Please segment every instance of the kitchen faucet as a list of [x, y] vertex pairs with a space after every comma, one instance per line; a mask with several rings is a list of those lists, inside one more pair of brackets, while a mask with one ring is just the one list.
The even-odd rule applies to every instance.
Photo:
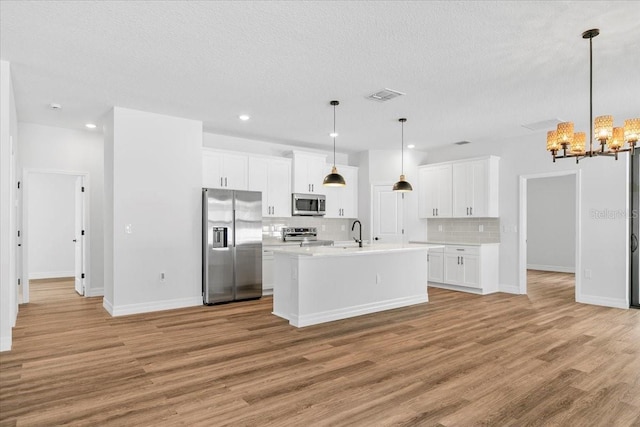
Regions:
[[358, 243], [360, 248], [364, 247], [363, 246], [362, 239], [362, 225], [360, 221], [356, 219], [353, 223], [352, 226], [352, 230], [353, 232], [356, 224], [356, 223], [359, 224], [359, 239], [356, 239], [354, 236], [354, 240]]

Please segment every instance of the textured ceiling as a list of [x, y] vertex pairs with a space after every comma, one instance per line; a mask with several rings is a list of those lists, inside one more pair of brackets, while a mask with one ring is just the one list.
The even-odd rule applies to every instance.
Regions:
[[[342, 102], [337, 109], [338, 151], [352, 151], [399, 146], [399, 117], [407, 117], [405, 140], [423, 150], [461, 140], [479, 142], [528, 134], [521, 125], [556, 118], [588, 123], [588, 43], [579, 36], [586, 28], [600, 28], [602, 34], [594, 40], [594, 114], [613, 114], [617, 121], [640, 114], [640, 7], [638, 1], [572, 2], [544, 1], [520, 2], [286, 1], [161, 1], [0, 1], [0, 58], [10, 61], [20, 121], [80, 129], [87, 122], [97, 122], [114, 105], [204, 121], [205, 131], [305, 146], [331, 146], [332, 111], [328, 101], [336, 98]], [[403, 92], [407, 95], [381, 104], [365, 97], [385, 87]], [[252, 119], [242, 123], [237, 117], [241, 113], [251, 114]], [[56, 112], [46, 107], [53, 102], [64, 105]]]

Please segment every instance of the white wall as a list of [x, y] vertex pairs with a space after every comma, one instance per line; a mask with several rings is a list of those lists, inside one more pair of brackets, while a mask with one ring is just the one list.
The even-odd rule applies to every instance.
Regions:
[[10, 63], [6, 61], [0, 61], [0, 351], [10, 350], [12, 345], [12, 329], [16, 322], [18, 308], [17, 273], [17, 237], [17, 198], [16, 181], [20, 174], [17, 170], [18, 150], [18, 133], [16, 109], [12, 82], [11, 77]]
[[[202, 304], [201, 289], [201, 182], [202, 178], [201, 155], [203, 133], [202, 122], [116, 107], [112, 114], [113, 129], [105, 131], [105, 166], [112, 169], [104, 172], [107, 178], [106, 217], [112, 221], [112, 228], [105, 226], [108, 252], [105, 257], [105, 296], [103, 305], [113, 316], [197, 305]], [[165, 273], [165, 282], [160, 281], [161, 273]], [[129, 225], [131, 234], [125, 232]]]
[[[359, 216], [363, 224], [363, 235], [370, 239], [372, 227], [372, 222], [371, 202], [372, 198], [371, 185], [392, 185], [399, 180], [401, 169], [401, 150], [370, 150], [362, 153], [358, 156], [359, 176], [359, 204], [358, 208]], [[413, 192], [405, 193], [404, 210], [405, 241], [414, 240], [424, 240], [426, 236], [426, 221], [418, 218], [418, 185], [417, 166], [425, 162], [428, 154], [422, 151], [404, 150], [404, 171], [407, 181], [413, 186]]]
[[[21, 166], [28, 172], [27, 176], [36, 171], [65, 172], [87, 173], [85, 203], [87, 221], [85, 225], [87, 246], [86, 251], [87, 256], [85, 268], [86, 282], [86, 296], [102, 295], [104, 291], [103, 286], [103, 248], [104, 244], [103, 221], [104, 176], [103, 165], [103, 135], [98, 132], [86, 130], [77, 130], [45, 126], [28, 123], [19, 123], [20, 136]], [[25, 237], [29, 239], [29, 230], [25, 228]]]
[[27, 244], [29, 261], [28, 279], [69, 277], [74, 275], [75, 259], [75, 244], [73, 240], [75, 236], [75, 185], [76, 177], [72, 175], [44, 173], [28, 174], [28, 181], [23, 184], [29, 189], [27, 195], [29, 208], [27, 226], [29, 231]]
[[575, 272], [575, 228], [572, 223], [576, 216], [576, 199], [575, 176], [570, 175], [555, 177], [529, 179], [527, 183], [527, 268], [547, 271], [570, 272]]
[[[488, 142], [476, 142], [467, 145], [445, 147], [429, 152], [429, 163], [476, 157], [492, 154], [501, 157], [500, 166], [500, 213], [501, 221], [500, 274], [501, 287], [503, 291], [518, 292], [519, 237], [518, 226], [519, 194], [519, 176], [526, 175], [580, 169], [582, 173], [582, 205], [578, 208], [581, 221], [581, 258], [578, 265], [582, 264], [582, 270], [578, 272], [581, 280], [581, 294], [577, 296], [579, 302], [583, 302], [624, 308], [628, 307], [629, 272], [628, 263], [628, 221], [620, 216], [602, 219], [597, 217], [597, 213], [605, 211], [613, 212], [626, 211], [628, 204], [628, 156], [623, 153], [618, 161], [608, 158], [585, 159], [577, 166], [574, 160], [559, 160], [554, 164], [545, 148], [546, 136], [541, 132], [518, 137]], [[588, 129], [589, 123], [576, 123], [576, 129]], [[591, 270], [590, 278], [585, 277], [585, 269]]]

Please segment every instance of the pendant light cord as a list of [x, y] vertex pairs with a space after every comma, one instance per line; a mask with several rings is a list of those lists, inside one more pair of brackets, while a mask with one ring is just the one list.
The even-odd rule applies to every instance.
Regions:
[[335, 169], [336, 165], [336, 115], [336, 107], [334, 103], [333, 108], [333, 166]]
[[401, 135], [401, 174], [404, 175], [403, 164], [404, 163], [403, 160], [404, 136], [404, 121], [401, 121], [401, 130], [402, 128]]
[[590, 145], [590, 157], [594, 156], [593, 155], [593, 137], [594, 139], [593, 130], [593, 99], [592, 101], [593, 95], [592, 91], [593, 81], [593, 67], [592, 50], [592, 46], [593, 36], [591, 36], [589, 40], [590, 46], [590, 119], [589, 117], [590, 129], [589, 137]]

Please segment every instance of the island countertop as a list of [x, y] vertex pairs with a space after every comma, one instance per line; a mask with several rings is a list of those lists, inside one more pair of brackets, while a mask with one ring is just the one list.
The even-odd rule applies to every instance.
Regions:
[[438, 244], [414, 244], [410, 243], [402, 244], [386, 244], [380, 243], [371, 245], [369, 244], [365, 245], [361, 248], [356, 245], [316, 246], [312, 247], [281, 247], [270, 249], [275, 253], [283, 253], [300, 256], [326, 257], [339, 256], [354, 256], [378, 253], [390, 253], [412, 251], [418, 251], [427, 249], [444, 248], [444, 245]]

